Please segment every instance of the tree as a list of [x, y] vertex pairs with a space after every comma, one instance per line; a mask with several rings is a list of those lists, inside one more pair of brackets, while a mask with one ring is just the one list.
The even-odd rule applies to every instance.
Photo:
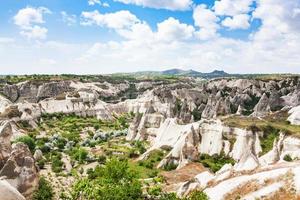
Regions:
[[93, 179], [84, 178], [80, 180], [74, 185], [72, 195], [74, 199], [81, 199], [118, 200], [137, 200], [142, 199], [142, 193], [141, 184], [138, 179], [136, 175], [133, 171], [129, 169], [128, 162], [126, 161], [118, 160], [117, 158], [113, 158], [107, 162], [105, 166], [101, 167], [97, 167], [92, 176], [89, 177]]

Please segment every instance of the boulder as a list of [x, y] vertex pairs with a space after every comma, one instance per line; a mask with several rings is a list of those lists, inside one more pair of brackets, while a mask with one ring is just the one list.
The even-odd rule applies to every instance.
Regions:
[[36, 161], [41, 160], [43, 158], [43, 154], [41, 150], [39, 149], [37, 149], [34, 154], [34, 156], [33, 156]]
[[3, 200], [26, 200], [24, 196], [15, 188], [9, 184], [6, 180], [1, 180], [0, 178], [0, 199]]

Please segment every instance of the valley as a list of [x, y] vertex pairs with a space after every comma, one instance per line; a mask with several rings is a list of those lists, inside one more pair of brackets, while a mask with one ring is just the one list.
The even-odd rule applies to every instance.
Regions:
[[283, 75], [237, 76], [217, 71], [212, 74], [198, 77], [183, 71], [170, 70], [163, 73], [132, 74], [120, 75], [55, 75], [10, 76], [1, 78], [0, 95], [0, 193], [5, 195], [3, 200], [46, 199], [78, 200], [89, 199], [117, 200], [122, 199], [170, 200], [275, 199], [300, 199], [300, 78], [295, 75]]

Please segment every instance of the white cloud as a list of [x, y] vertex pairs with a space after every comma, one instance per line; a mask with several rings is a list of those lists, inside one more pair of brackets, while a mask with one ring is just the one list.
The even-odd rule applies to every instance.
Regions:
[[76, 15], [72, 15], [67, 13], [68, 12], [63, 11], [61, 12], [62, 20], [62, 21], [68, 25], [68, 26], [72, 26], [72, 25], [76, 24], [77, 20], [77, 19]]
[[[289, 72], [300, 73], [299, 63], [300, 41], [300, 9], [299, 0], [284, 1], [280, 0], [257, 0], [257, 8], [253, 13], [253, 17], [261, 20], [262, 24], [258, 30], [254, 30], [248, 40], [230, 39], [218, 34], [220, 20], [215, 11], [202, 5], [194, 8], [194, 27], [183, 23], [174, 18], [169, 18], [157, 24], [157, 32], [146, 22], [141, 20], [128, 11], [104, 14], [97, 12], [82, 12], [81, 23], [85, 25], [96, 25], [111, 28], [122, 37], [115, 41], [74, 44], [66, 44], [58, 42], [40, 42], [32, 46], [15, 43], [6, 45], [0, 45], [0, 58], [1, 62], [0, 69], [4, 73], [108, 73], [122, 71], [155, 70], [160, 70], [171, 67], [179, 67], [183, 66], [205, 72], [220, 69], [233, 73], [255, 73]], [[248, 20], [237, 19], [237, 16], [245, 15], [246, 9], [240, 9], [240, 11], [229, 11], [224, 14], [224, 19], [221, 24], [232, 29], [239, 28], [246, 28]], [[195, 37], [208, 40], [200, 41], [195, 39]], [[31, 28], [36, 24], [31, 23]], [[55, 58], [54, 63], [50, 58]]]
[[101, 1], [99, 0], [88, 0], [88, 4], [92, 6], [96, 4], [97, 4], [101, 5]]
[[158, 9], [178, 10], [189, 10], [191, 7], [193, 3], [193, 1], [191, 0], [113, 0], [116, 1], [121, 2], [127, 4], [134, 4], [140, 6], [153, 8]]
[[81, 17], [82, 18], [81, 23], [83, 25], [92, 25], [105, 26], [109, 28], [116, 29], [120, 29], [132, 26], [134, 24], [139, 22], [139, 19], [134, 15], [130, 12], [126, 10], [122, 10], [114, 13], [102, 14], [98, 12], [100, 11], [94, 10], [96, 11], [88, 12], [82, 12]]
[[248, 29], [250, 27], [250, 23], [249, 22], [250, 16], [246, 14], [239, 14], [232, 17], [227, 17], [222, 21], [222, 25], [231, 29]]
[[0, 44], [5, 44], [14, 43], [15, 41], [15, 39], [7, 37], [0, 37]]
[[101, 6], [106, 7], [110, 7], [110, 5], [106, 2], [105, 2], [101, 4], [103, 5]]
[[194, 8], [193, 15], [195, 26], [199, 27], [200, 29], [197, 33], [197, 35], [200, 39], [205, 40], [216, 37], [217, 35], [217, 30], [219, 27], [218, 23], [219, 19], [212, 10], [208, 9], [205, 4], [201, 4]]
[[44, 7], [35, 8], [31, 7], [27, 7], [18, 11], [18, 13], [14, 16], [14, 20], [15, 24], [21, 27], [29, 27], [33, 25], [31, 24], [42, 24], [44, 23], [43, 16], [44, 13], [51, 13], [50, 10]]
[[46, 39], [47, 35], [48, 29], [35, 25], [36, 26], [28, 27], [26, 28], [21, 30], [20, 34], [28, 38], [29, 39], [38, 39], [36, 40], [42, 39]]
[[93, 6], [97, 4], [104, 7], [110, 7], [110, 5], [106, 2], [101, 3], [103, 2], [99, 0], [88, 0], [88, 5]]
[[249, 12], [251, 10], [251, 6], [254, 0], [217, 0], [219, 1], [215, 1], [214, 8], [216, 14], [219, 15], [233, 16], [241, 14], [245, 14]]
[[50, 10], [44, 7], [32, 8], [34, 7], [27, 7], [18, 11], [18, 12], [14, 17], [14, 23], [21, 28], [20, 34], [28, 38], [29, 39], [45, 39], [47, 35], [48, 30], [45, 28], [38, 25], [36, 24], [44, 24], [45, 22], [43, 18], [43, 14], [50, 14], [51, 12]]
[[158, 27], [157, 36], [158, 40], [169, 41], [180, 40], [184, 40], [192, 38], [193, 35], [195, 30], [193, 26], [181, 23], [178, 20], [171, 17], [166, 20], [162, 22], [157, 25]]

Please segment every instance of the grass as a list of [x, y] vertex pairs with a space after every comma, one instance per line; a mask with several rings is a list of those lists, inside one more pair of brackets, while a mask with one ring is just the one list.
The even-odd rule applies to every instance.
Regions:
[[267, 126], [262, 128], [263, 130], [263, 137], [260, 138], [260, 142], [262, 150], [263, 151], [259, 154], [262, 155], [263, 155], [271, 150], [272, 150], [275, 138], [276, 139], [278, 139], [280, 130], [276, 129], [271, 126]]
[[267, 117], [262, 119], [247, 117], [232, 116], [227, 118], [223, 118], [223, 122], [228, 126], [231, 127], [235, 127], [242, 128], [250, 130], [250, 128], [255, 126], [259, 130], [264, 131], [262, 130], [266, 127], [272, 127], [272, 128], [283, 132], [287, 134], [291, 134], [300, 137], [300, 126], [292, 125], [287, 121], [286, 122], [286, 117], [284, 112], [283, 115], [278, 117], [273, 115]]
[[139, 174], [139, 175], [141, 179], [152, 178], [156, 176], [157, 176], [157, 174], [161, 171], [160, 169], [152, 168], [148, 168], [144, 166], [139, 164], [140, 163], [133, 160], [129, 160], [128, 162], [129, 166], [129, 168], [138, 174]]
[[201, 154], [199, 158], [199, 162], [203, 164], [203, 166], [208, 168], [215, 172], [219, 171], [224, 165], [229, 163], [233, 165], [235, 164], [235, 161], [231, 158], [223, 154], [219, 155], [216, 154], [211, 156], [207, 154]]
[[259, 131], [263, 132], [263, 136], [261, 138], [260, 136], [260, 141], [262, 149], [262, 151], [259, 155], [263, 155], [268, 152], [273, 148], [273, 144], [275, 139], [278, 139], [280, 131], [281, 132], [298, 137], [300, 137], [300, 126], [292, 125], [287, 121], [286, 122], [287, 117], [287, 113], [285, 112], [278, 112], [278, 113], [268, 116], [262, 119], [247, 117], [232, 116], [227, 118], [223, 118], [223, 121], [227, 126], [232, 127], [236, 127], [254, 131]]
[[157, 169], [157, 166], [166, 154], [168, 152], [166, 152], [162, 150], [154, 150], [149, 153], [149, 154], [146, 159], [137, 162], [133, 160], [129, 160], [129, 164], [130, 168], [131, 168], [141, 175], [141, 178], [152, 178], [156, 176], [163, 169]]

